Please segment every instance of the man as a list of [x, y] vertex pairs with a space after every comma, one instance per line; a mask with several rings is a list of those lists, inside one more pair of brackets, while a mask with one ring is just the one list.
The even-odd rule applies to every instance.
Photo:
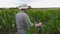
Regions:
[[[28, 6], [25, 4], [24, 4], [19, 7], [20, 11], [20, 12], [16, 14], [16, 21], [18, 32], [18, 34], [29, 34], [29, 30], [31, 26], [32, 27], [34, 24], [32, 23], [31, 22], [28, 15], [26, 13], [27, 8], [28, 10]], [[42, 24], [40, 22], [39, 24], [35, 24], [36, 28], [37, 27], [41, 26]]]

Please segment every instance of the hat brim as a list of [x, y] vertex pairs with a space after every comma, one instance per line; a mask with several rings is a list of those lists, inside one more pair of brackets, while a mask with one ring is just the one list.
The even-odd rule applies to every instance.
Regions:
[[19, 7], [19, 9], [28, 9], [30, 7]]

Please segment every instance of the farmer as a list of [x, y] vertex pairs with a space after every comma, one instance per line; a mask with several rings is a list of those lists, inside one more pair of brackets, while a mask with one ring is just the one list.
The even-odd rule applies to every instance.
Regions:
[[[34, 24], [32, 23], [31, 22], [29, 17], [26, 13], [26, 11], [29, 7], [25, 4], [23, 4], [18, 8], [20, 9], [19, 13], [16, 14], [16, 22], [17, 26], [18, 34], [29, 34], [30, 26], [31, 28]], [[41, 26], [42, 24], [40, 22], [39, 24], [35, 24], [36, 28], [37, 27]]]

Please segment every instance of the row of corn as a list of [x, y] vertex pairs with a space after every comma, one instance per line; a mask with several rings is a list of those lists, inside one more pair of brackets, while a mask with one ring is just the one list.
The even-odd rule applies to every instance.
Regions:
[[[43, 23], [43, 24], [40, 29], [40, 34], [59, 34], [60, 32], [60, 10], [58, 9], [29, 9], [28, 8], [27, 13], [29, 16], [33, 24], [34, 23], [35, 24], [38, 16], [38, 20]], [[15, 16], [18, 12], [20, 10], [16, 9], [0, 9], [0, 32], [5, 32], [7, 34], [14, 34], [15, 31], [17, 31], [16, 28], [17, 30], [16, 25], [16, 21]], [[35, 29], [34, 25], [31, 29], [30, 33], [33, 34], [35, 33]], [[43, 25], [44, 25], [44, 26], [43, 27]]]

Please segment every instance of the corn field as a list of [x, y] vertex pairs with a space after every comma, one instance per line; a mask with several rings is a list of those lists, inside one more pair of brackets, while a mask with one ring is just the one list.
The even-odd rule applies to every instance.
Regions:
[[[26, 13], [28, 14], [31, 20], [31, 22], [35, 24], [36, 22], [37, 15], [39, 17], [39, 21], [43, 23], [43, 24], [40, 28], [40, 34], [60, 34], [60, 9], [55, 9], [51, 8], [53, 9], [28, 9]], [[0, 9], [0, 33], [4, 34], [14, 34], [14, 32], [17, 32], [16, 23], [15, 15], [19, 12], [19, 9]], [[31, 27], [30, 33], [33, 34], [34, 34], [36, 29], [33, 25], [33, 27]], [[2, 32], [3, 32], [4, 33], [2, 33]]]

